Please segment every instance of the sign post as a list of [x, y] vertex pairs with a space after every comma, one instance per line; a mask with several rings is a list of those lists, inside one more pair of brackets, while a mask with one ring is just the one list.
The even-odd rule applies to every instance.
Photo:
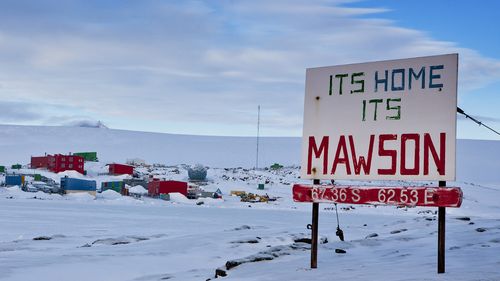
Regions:
[[455, 158], [458, 54], [444, 55], [306, 69], [306, 89], [304, 107], [304, 124], [302, 142], [301, 178], [314, 180], [312, 187], [294, 186], [294, 200], [298, 202], [313, 202], [311, 268], [317, 268], [318, 211], [320, 202], [360, 204], [387, 204], [411, 206], [433, 206], [439, 208], [438, 251], [438, 273], [444, 273], [445, 207], [460, 207], [462, 193], [459, 188], [420, 187], [416, 188], [402, 187], [398, 188], [380, 187], [376, 188], [319, 186], [320, 180], [414, 180], [439, 181], [439, 187], [446, 187], [445, 181], [455, 181]]
[[[438, 274], [445, 273], [445, 224], [446, 208], [444, 207], [439, 207], [438, 210]], [[446, 187], [446, 182], [444, 181], [439, 181], [439, 187]]]
[[[311, 268], [317, 268], [317, 258], [318, 240], [319, 230], [318, 232], [319, 226], [319, 203], [313, 202], [312, 207], [312, 214], [311, 235]], [[320, 181], [316, 179], [314, 181], [313, 179], [313, 184], [319, 185]]]

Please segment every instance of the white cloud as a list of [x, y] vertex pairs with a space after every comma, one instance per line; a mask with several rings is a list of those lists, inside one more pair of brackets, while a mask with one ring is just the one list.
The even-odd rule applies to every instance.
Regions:
[[[122, 4], [111, 9], [103, 9], [98, 2], [84, 1], [61, 7], [50, 1], [36, 13], [26, 14], [11, 9], [13, 16], [0, 18], [0, 98], [8, 100], [24, 99], [34, 103], [47, 102], [64, 105], [75, 109], [74, 115], [102, 119], [112, 127], [129, 119], [191, 123], [182, 133], [196, 133], [197, 128], [211, 122], [217, 127], [238, 126], [244, 127], [254, 123], [256, 106], [261, 104], [266, 113], [265, 119], [269, 128], [282, 128], [279, 134], [298, 135], [302, 128], [301, 123], [305, 68], [319, 66], [460, 52], [460, 94], [467, 93], [500, 80], [500, 61], [482, 56], [477, 51], [460, 47], [456, 43], [437, 40], [420, 31], [399, 27], [394, 22], [376, 18], [386, 9], [349, 8], [349, 1], [280, 1], [204, 1], [148, 2]], [[52, 106], [40, 111], [47, 118], [58, 115]], [[64, 13], [53, 13], [58, 9], [64, 9]], [[227, 135], [231, 132], [213, 132]]]

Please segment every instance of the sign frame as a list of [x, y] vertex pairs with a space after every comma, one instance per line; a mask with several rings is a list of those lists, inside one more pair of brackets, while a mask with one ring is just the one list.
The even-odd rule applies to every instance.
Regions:
[[420, 180], [451, 181], [455, 180], [456, 166], [456, 123], [458, 54], [442, 55], [312, 68], [306, 69], [306, 77], [302, 147], [301, 177], [305, 179], [341, 180]]

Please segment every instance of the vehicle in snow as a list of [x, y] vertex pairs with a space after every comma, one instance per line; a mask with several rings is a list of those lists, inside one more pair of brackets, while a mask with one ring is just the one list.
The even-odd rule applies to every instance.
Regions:
[[47, 193], [60, 193], [60, 189], [59, 186], [55, 185], [50, 185], [42, 181], [34, 181], [32, 182], [27, 184], [26, 187], [26, 191], [30, 192], [34, 192], [41, 191]]

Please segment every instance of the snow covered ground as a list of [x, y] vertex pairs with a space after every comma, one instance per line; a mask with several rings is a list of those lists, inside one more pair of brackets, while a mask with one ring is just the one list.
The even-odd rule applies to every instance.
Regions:
[[[210, 166], [207, 183], [201, 187], [208, 191], [222, 190], [223, 199], [188, 200], [180, 195], [173, 195], [170, 201], [148, 198], [124, 197], [112, 191], [103, 192], [94, 197], [80, 194], [64, 195], [22, 192], [18, 187], [0, 188], [0, 280], [213, 280], [217, 268], [224, 269], [227, 275], [222, 280], [377, 280], [500, 280], [500, 186], [499, 141], [459, 141], [457, 151], [458, 181], [447, 185], [461, 187], [464, 193], [462, 208], [447, 208], [446, 249], [446, 273], [437, 275], [437, 231], [436, 208], [399, 208], [388, 206], [339, 205], [340, 225], [347, 241], [342, 242], [334, 235], [337, 224], [334, 205], [320, 204], [320, 236], [323, 242], [319, 247], [318, 269], [310, 270], [310, 245], [303, 242], [311, 235], [306, 226], [311, 220], [311, 204], [292, 202], [291, 185], [300, 182], [298, 167], [286, 167], [277, 171], [240, 168], [252, 166], [254, 142], [251, 138], [197, 137], [85, 128], [54, 128], [48, 131], [36, 127], [2, 126], [0, 150], [3, 162], [29, 161], [29, 155], [60, 152], [97, 150], [102, 162], [86, 163], [87, 178], [96, 180], [98, 187], [102, 181], [121, 180], [127, 176], [105, 176], [107, 161], [122, 161], [127, 158], [141, 157], [146, 160], [175, 166], [137, 169], [141, 173], [176, 180], [187, 180], [187, 172], [180, 163], [200, 163]], [[268, 163], [298, 164], [299, 138], [268, 139]], [[269, 203], [247, 203], [229, 194], [234, 189], [279, 198]], [[21, 169], [26, 174], [35, 172], [58, 181], [64, 175], [84, 177], [72, 172], [54, 174], [46, 171]], [[410, 182], [359, 182], [354, 184], [410, 185]], [[256, 189], [259, 183], [265, 183], [265, 190]], [[346, 253], [336, 253], [335, 249], [344, 249]], [[65, 133], [69, 137], [59, 141]], [[339, 184], [353, 183], [339, 180]]]
[[[107, 191], [94, 198], [84, 195], [65, 196], [23, 192], [16, 188], [0, 188], [0, 280], [206, 280], [214, 277], [216, 268], [225, 268], [228, 261], [232, 264], [244, 263], [226, 271], [226, 280], [326, 280], [350, 278], [354, 280], [500, 280], [500, 204], [496, 201], [500, 196], [500, 190], [491, 187], [458, 182], [465, 195], [462, 207], [457, 209], [448, 208], [446, 252], [447, 274], [436, 275], [437, 227], [435, 208], [407, 208], [339, 205], [340, 222], [347, 240], [341, 243], [335, 235], [336, 221], [333, 205], [322, 204], [320, 216], [320, 237], [329, 241], [320, 245], [318, 269], [309, 269], [309, 243], [296, 242], [311, 235], [306, 226], [311, 220], [310, 204], [293, 203], [290, 195], [291, 183], [298, 182], [298, 168], [285, 168], [279, 171], [256, 171], [239, 168], [228, 169], [212, 168], [208, 172], [209, 182], [204, 189], [214, 191], [218, 188], [224, 193], [223, 199], [209, 199], [189, 200], [174, 196], [172, 202], [149, 198], [135, 199]], [[278, 201], [266, 203], [246, 203], [229, 194], [231, 190], [241, 190], [278, 197]], [[186, 179], [188, 173], [182, 168], [156, 168], [155, 173], [174, 179]], [[257, 190], [257, 184], [266, 181], [265, 190]], [[336, 254], [334, 249], [344, 249], [346, 254]], [[258, 259], [266, 261], [247, 262]]]

